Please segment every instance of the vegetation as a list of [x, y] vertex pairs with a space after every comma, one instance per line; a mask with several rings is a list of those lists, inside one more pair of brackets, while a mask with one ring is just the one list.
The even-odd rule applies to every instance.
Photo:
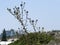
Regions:
[[37, 45], [48, 44], [50, 41], [51, 40], [54, 38], [52, 36], [45, 33], [40, 33], [36, 32], [38, 33], [30, 33], [27, 35], [23, 35], [18, 39], [20, 40], [18, 40], [13, 43], [9, 44], [10, 45]]
[[[25, 2], [24, 3], [23, 2], [20, 4], [20, 7], [18, 7], [16, 6], [13, 8], [13, 12], [12, 9], [7, 8], [7, 9], [21, 24], [20, 26], [22, 26], [22, 29], [19, 30], [24, 30], [25, 31], [25, 34], [22, 35], [19, 39], [20, 39], [14, 42], [15, 42], [8, 45], [41, 45], [44, 44], [44, 45], [51, 41], [50, 40], [52, 40], [54, 38], [51, 35], [48, 35], [47, 33], [43, 32], [44, 29], [44, 27], [42, 27], [42, 33], [40, 33], [40, 27], [37, 26], [36, 24], [37, 24], [38, 19], [35, 20], [32, 20], [30, 17], [28, 17], [28, 11], [26, 11], [24, 7], [25, 6]], [[28, 33], [28, 30], [30, 30], [28, 28], [29, 27], [28, 22], [31, 24], [34, 31], [34, 33]], [[36, 32], [38, 30], [39, 32]], [[23, 12], [25, 12], [24, 14]], [[23, 16], [25, 16], [23, 17]], [[27, 19], [25, 20], [25, 19]], [[20, 9], [21, 8], [21, 9]], [[26, 14], [25, 14], [26, 13]], [[18, 34], [17, 35], [18, 35]]]
[[6, 32], [4, 28], [2, 35], [2, 41], [7, 41], [6, 36]]

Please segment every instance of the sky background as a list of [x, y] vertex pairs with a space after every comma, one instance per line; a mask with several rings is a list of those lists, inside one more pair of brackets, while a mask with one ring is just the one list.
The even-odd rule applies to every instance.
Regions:
[[19, 26], [20, 28], [20, 24], [16, 18], [10, 14], [7, 10], [7, 8], [11, 8], [11, 9], [16, 6], [20, 6], [21, 1], [26, 2], [26, 4], [25, 9], [29, 11], [29, 17], [30, 17], [35, 20], [36, 19], [40, 20], [38, 22], [38, 26], [42, 27], [40, 28], [44, 27], [46, 31], [49, 31], [54, 29], [59, 30], [60, 30], [60, 0], [0, 0], [0, 34], [5, 27], [6, 30], [10, 30], [11, 28], [17, 30], [18, 28]]

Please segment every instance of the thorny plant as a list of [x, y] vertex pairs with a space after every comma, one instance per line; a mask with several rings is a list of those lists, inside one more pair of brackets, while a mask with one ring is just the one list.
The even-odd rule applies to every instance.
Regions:
[[[27, 22], [29, 21], [33, 28], [36, 33], [36, 31], [38, 28], [40, 32], [40, 27], [36, 27], [36, 26], [38, 19], [36, 20], [32, 20], [32, 19], [28, 17], [28, 13], [30, 12], [26, 11], [24, 7], [25, 7], [25, 2], [22, 2], [20, 5], [20, 7], [16, 7], [16, 5], [13, 9], [13, 12], [11, 9], [7, 8], [8, 11], [14, 16], [16, 17], [14, 18], [18, 18], [16, 19], [20, 21], [18, 22], [20, 22], [22, 26], [24, 31], [26, 32], [24, 33], [28, 33], [27, 30], [29, 28], [25, 27], [27, 26]], [[23, 16], [25, 15], [25, 19], [26, 19], [24, 23], [24, 17]], [[24, 13], [25, 11], [25, 14]]]

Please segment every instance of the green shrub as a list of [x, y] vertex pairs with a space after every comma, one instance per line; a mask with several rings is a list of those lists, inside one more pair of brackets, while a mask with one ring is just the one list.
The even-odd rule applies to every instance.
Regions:
[[29, 33], [28, 35], [24, 35], [20, 37], [21, 38], [13, 43], [9, 44], [10, 45], [37, 45], [46, 44], [50, 42], [50, 40], [52, 40], [53, 39], [51, 35], [47, 35], [46, 33]]

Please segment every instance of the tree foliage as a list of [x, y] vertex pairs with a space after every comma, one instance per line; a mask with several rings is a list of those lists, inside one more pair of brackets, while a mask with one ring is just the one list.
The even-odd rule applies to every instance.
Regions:
[[6, 32], [4, 28], [2, 35], [2, 41], [7, 41], [6, 36]]

